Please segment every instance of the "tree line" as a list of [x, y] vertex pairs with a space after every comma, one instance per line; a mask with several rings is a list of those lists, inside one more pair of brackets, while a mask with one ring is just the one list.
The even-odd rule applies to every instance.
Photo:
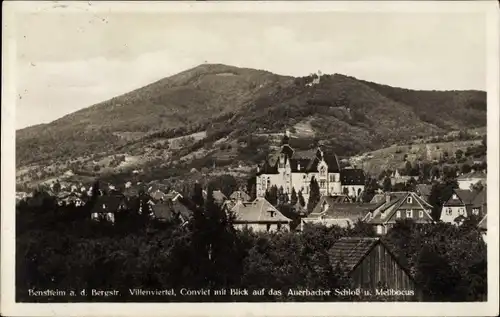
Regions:
[[[247, 230], [238, 231], [232, 226], [235, 216], [222, 210], [212, 199], [213, 185], [209, 189], [205, 200], [200, 185], [195, 185], [186, 203], [193, 212], [192, 218], [185, 226], [175, 219], [167, 222], [160, 222], [132, 212], [122, 217], [117, 217], [114, 225], [89, 220], [93, 201], [82, 207], [58, 206], [50, 196], [43, 196], [38, 204], [24, 205], [16, 210], [16, 300], [21, 301], [204, 301], [324, 301], [358, 300], [353, 298], [286, 296], [286, 289], [323, 288], [327, 289], [347, 287], [351, 281], [340, 268], [330, 261], [328, 251], [339, 238], [350, 236], [375, 236], [372, 227], [360, 222], [349, 228], [307, 225], [301, 233], [292, 232], [258, 233]], [[486, 247], [476, 226], [469, 224], [458, 227], [446, 224], [429, 226], [417, 225], [410, 222], [399, 222], [384, 238], [424, 290], [426, 301], [471, 301], [484, 300], [487, 288], [486, 267]], [[153, 289], [208, 288], [212, 289], [231, 288], [259, 289], [264, 287], [284, 292], [252, 297], [237, 297], [229, 295], [206, 297], [193, 296], [159, 297], [153, 296], [137, 297], [128, 293], [130, 288]], [[87, 289], [114, 289], [120, 292], [119, 297], [92, 297], [88, 292], [85, 296], [49, 298], [28, 297], [28, 289], [82, 290]]]

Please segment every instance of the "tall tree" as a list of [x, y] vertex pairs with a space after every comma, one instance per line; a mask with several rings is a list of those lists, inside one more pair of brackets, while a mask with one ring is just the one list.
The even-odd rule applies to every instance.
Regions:
[[197, 181], [194, 186], [194, 188], [192, 198], [193, 202], [199, 207], [204, 205], [203, 190], [201, 184], [200, 185]]
[[273, 205], [277, 205], [278, 201], [278, 190], [276, 186], [274, 185], [266, 191], [265, 198], [268, 201]]
[[316, 206], [320, 199], [320, 190], [319, 185], [315, 177], [312, 177], [310, 184], [310, 192], [307, 207], [308, 212], [311, 213], [315, 206]]
[[[247, 192], [251, 196], [252, 200], [255, 199], [256, 195], [256, 175], [251, 175], [247, 180], [246, 188]], [[255, 190], [255, 196], [254, 198], [253, 193]]]
[[252, 201], [256, 199], [257, 194], [256, 190], [256, 186], [257, 185], [253, 184], [249, 192], [250, 199], [252, 200]]
[[366, 180], [365, 185], [365, 189], [362, 194], [362, 198], [361, 196], [362, 201], [367, 203], [370, 202], [375, 194], [376, 190], [379, 189], [379, 184], [378, 186], [377, 180], [369, 176]]
[[412, 165], [410, 161], [406, 161], [405, 166], [405, 175], [410, 175], [412, 171]]
[[305, 200], [302, 193], [302, 190], [300, 190], [298, 194], [298, 200], [299, 204], [303, 207], [305, 207]]
[[391, 180], [387, 175], [384, 179], [383, 184], [383, 190], [386, 192], [390, 192], [392, 189], [392, 185]]
[[297, 201], [298, 201], [298, 197], [296, 191], [295, 192], [295, 187], [292, 187], [291, 198], [291, 205], [296, 205]]

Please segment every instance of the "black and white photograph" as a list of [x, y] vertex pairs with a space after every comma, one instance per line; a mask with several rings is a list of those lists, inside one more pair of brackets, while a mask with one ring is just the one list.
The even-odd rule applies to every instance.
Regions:
[[[467, 314], [498, 314], [498, 27], [498, 2], [429, 3], [403, 2], [328, 2], [145, 2], [21, 2], [5, 5], [2, 87], [2, 137], [2, 295], [13, 301], [2, 309], [9, 317], [19, 314], [5, 308], [29, 304], [121, 304], [126, 315], [128, 303], [180, 304], [247, 303], [251, 308], [268, 303], [409, 303], [478, 304]], [[431, 312], [399, 310], [399, 315]], [[385, 307], [380, 314], [392, 314]]]

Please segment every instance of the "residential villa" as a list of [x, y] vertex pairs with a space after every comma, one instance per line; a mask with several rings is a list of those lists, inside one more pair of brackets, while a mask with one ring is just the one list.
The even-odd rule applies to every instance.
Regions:
[[323, 196], [311, 213], [307, 217], [302, 219], [302, 229], [305, 224], [321, 224], [327, 226], [352, 227], [357, 222], [363, 219], [367, 213], [376, 206], [373, 204], [336, 202], [336, 199], [328, 196]]
[[448, 200], [443, 205], [441, 213], [440, 220], [444, 222], [460, 225], [468, 216], [472, 215], [481, 218], [487, 214], [486, 205], [486, 187], [479, 191], [467, 189], [454, 189]]
[[234, 225], [236, 229], [250, 228], [254, 231], [258, 231], [271, 232], [283, 230], [290, 230], [290, 225], [291, 219], [286, 217], [277, 209], [273, 205], [263, 198], [258, 198], [251, 202], [246, 202], [238, 201], [231, 211], [234, 213], [235, 217]]
[[469, 173], [465, 174], [464, 174], [458, 177], [457, 180], [459, 187], [459, 189], [467, 190], [471, 190], [471, 186], [481, 183], [486, 186], [487, 180], [487, 174], [481, 171], [474, 171], [474, 170]]
[[391, 297], [391, 301], [417, 301], [421, 299], [422, 293], [410, 272], [397, 258], [387, 245], [382, 242], [380, 238], [356, 237], [345, 237], [339, 239], [331, 248], [328, 252], [330, 260], [334, 268], [340, 267], [343, 272], [350, 277], [352, 282], [351, 289], [358, 289], [371, 290], [373, 295], [376, 295], [375, 289], [396, 290], [405, 290], [409, 294], [402, 294]]
[[257, 197], [264, 197], [267, 190], [273, 186], [282, 187], [285, 193], [291, 197], [292, 189], [295, 189], [296, 193], [302, 192], [305, 202], [308, 203], [309, 195], [310, 183], [313, 178], [317, 181], [320, 189], [320, 195], [325, 196], [343, 194], [343, 188], [346, 188], [349, 193], [352, 189], [352, 195], [357, 195], [364, 190], [364, 184], [360, 185], [361, 180], [359, 171], [350, 171], [342, 173], [345, 179], [341, 180], [341, 172], [339, 163], [336, 155], [326, 155], [319, 146], [316, 150], [300, 151], [295, 151], [290, 145], [288, 141], [288, 131], [283, 139], [282, 145], [279, 150], [269, 156], [262, 165], [257, 167], [256, 184]]
[[364, 191], [366, 179], [366, 175], [362, 169], [351, 168], [348, 168], [341, 170], [340, 175], [342, 187], [342, 193], [345, 194], [354, 199], [357, 200], [361, 197], [361, 193]]
[[362, 219], [369, 224], [373, 225], [377, 234], [382, 235], [386, 234], [391, 227], [399, 220], [410, 219], [417, 223], [432, 223], [433, 220], [430, 214], [432, 209], [432, 206], [426, 202], [414, 192], [392, 192], [390, 193], [386, 193], [385, 197], [386, 199], [378, 204], [372, 211], [367, 213], [367, 215]]

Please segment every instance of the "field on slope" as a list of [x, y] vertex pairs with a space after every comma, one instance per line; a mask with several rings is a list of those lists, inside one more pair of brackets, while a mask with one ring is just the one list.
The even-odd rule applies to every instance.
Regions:
[[[386, 148], [364, 153], [350, 158], [350, 163], [355, 166], [364, 169], [369, 174], [373, 176], [378, 176], [382, 171], [387, 170], [404, 169], [407, 160], [412, 163], [417, 161], [428, 162], [437, 162], [443, 157], [449, 156], [454, 157], [456, 152], [460, 150], [465, 153], [468, 149], [480, 145], [483, 140], [470, 140], [466, 141], [457, 141], [433, 143], [429, 143], [406, 145], [396, 145]], [[466, 164], [473, 165], [472, 158], [467, 158]], [[481, 160], [486, 160], [482, 156]]]

